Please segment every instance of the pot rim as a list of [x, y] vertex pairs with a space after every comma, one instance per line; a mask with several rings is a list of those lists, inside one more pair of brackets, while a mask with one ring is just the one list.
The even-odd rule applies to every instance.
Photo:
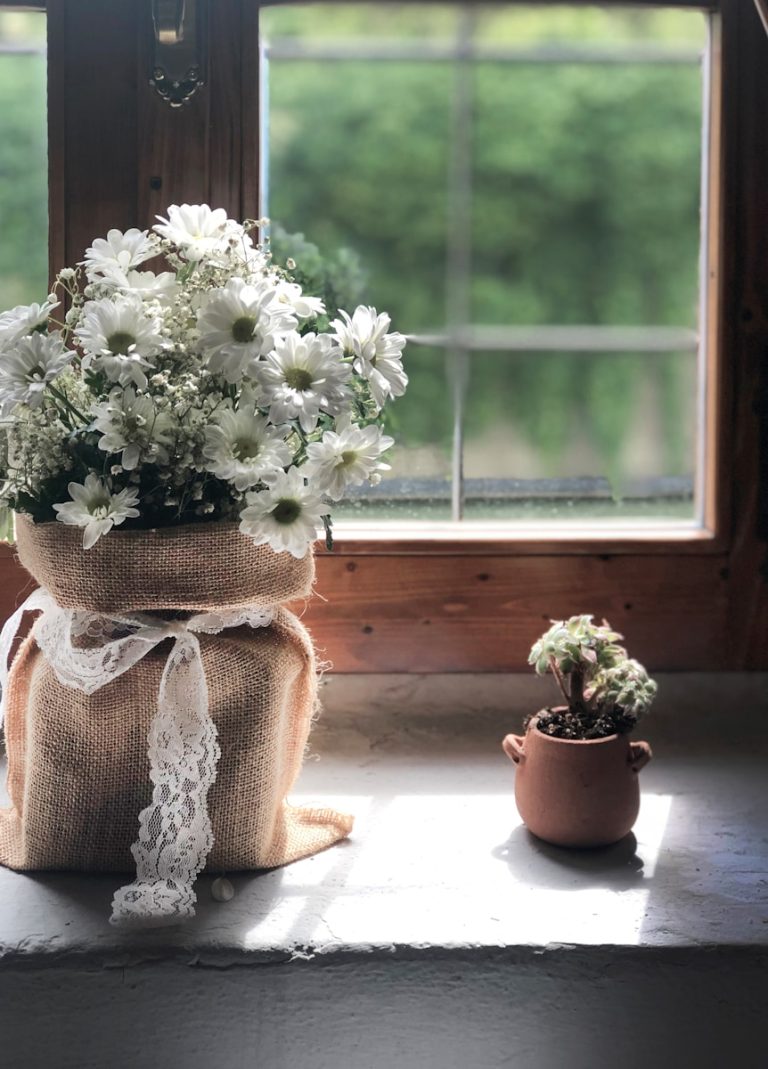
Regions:
[[553, 743], [575, 745], [579, 746], [601, 744], [613, 742], [622, 739], [629, 739], [629, 733], [614, 733], [610, 735], [592, 739], [567, 739], [554, 736], [548, 734], [539, 729], [538, 724], [531, 723], [526, 730], [526, 735], [534, 731], [537, 736]]

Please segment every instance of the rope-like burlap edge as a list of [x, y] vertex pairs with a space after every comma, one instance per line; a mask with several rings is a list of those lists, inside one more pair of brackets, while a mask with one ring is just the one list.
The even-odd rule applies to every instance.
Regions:
[[240, 532], [236, 522], [213, 522], [147, 530], [112, 530], [87, 551], [82, 548], [82, 529], [57, 522], [35, 524], [26, 516], [16, 515], [17, 552], [21, 563], [40, 585], [50, 591], [59, 606], [100, 612], [166, 610], [197, 611], [257, 604], [265, 609], [309, 596], [314, 579], [314, 559], [310, 551], [301, 559], [256, 544]]

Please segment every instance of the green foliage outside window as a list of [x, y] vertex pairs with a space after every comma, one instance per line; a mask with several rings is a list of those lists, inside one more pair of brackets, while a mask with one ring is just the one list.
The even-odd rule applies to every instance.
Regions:
[[[538, 63], [477, 61], [473, 71], [473, 177], [471, 319], [478, 324], [545, 325], [570, 324], [697, 327], [702, 102], [701, 70], [697, 63]], [[439, 327], [446, 321], [446, 235], [450, 225], [447, 180], [454, 64], [447, 61], [293, 61], [276, 58], [270, 65], [271, 214], [327, 250], [348, 244], [365, 262], [371, 289], [408, 333]], [[613, 483], [621, 485], [621, 447], [641, 404], [652, 398], [663, 434], [663, 475], [692, 474], [695, 377], [694, 354], [624, 354], [492, 353], [473, 356], [466, 414], [467, 434], [510, 419], [538, 450], [551, 474], [556, 474], [576, 421], [583, 421]], [[474, 41], [519, 48], [658, 46], [695, 53], [705, 44], [704, 17], [692, 12], [553, 8], [481, 8], [474, 29]], [[370, 42], [396, 38], [451, 43], [459, 15], [446, 6], [391, 10], [341, 6], [267, 11], [267, 40], [289, 37], [308, 45], [348, 38]], [[400, 430], [409, 442], [450, 442], [450, 419], [435, 404], [415, 404], [413, 393], [400, 404]], [[446, 372], [441, 355], [413, 349], [408, 354], [411, 369], [422, 359], [433, 369], [436, 393]]]
[[[21, 52], [0, 54], [0, 308], [9, 308], [21, 303], [42, 302], [47, 292], [48, 270], [47, 219], [47, 152], [45, 55]], [[3, 11], [0, 15], [0, 44], [13, 47], [43, 45], [45, 40], [45, 15]]]
[[[472, 78], [474, 105], [471, 318], [478, 324], [696, 325], [701, 108], [701, 71], [695, 63], [477, 63]], [[379, 302], [408, 333], [440, 327], [446, 320], [446, 236], [452, 223], [447, 188], [452, 93], [457, 70], [452, 62], [297, 62], [276, 59], [270, 66], [271, 215], [326, 253], [335, 254], [337, 286], [358, 286], [363, 275]], [[509, 422], [538, 450], [548, 473], [556, 474], [578, 421], [586, 427], [610, 479], [620, 486], [622, 444], [641, 404], [653, 399], [663, 447], [663, 475], [691, 474], [695, 371], [693, 354], [482, 353], [472, 358], [466, 417], [467, 435]], [[43, 299], [47, 278], [45, 57], [39, 53], [0, 56], [0, 305]], [[652, 41], [671, 50], [704, 48], [704, 17], [687, 11], [568, 7], [479, 7], [473, 32], [476, 44], [528, 48], [637, 46]], [[265, 12], [267, 38], [297, 38], [308, 45], [351, 38], [374, 43], [390, 39], [454, 41], [460, 14], [449, 5], [285, 5]], [[410, 444], [438, 443], [448, 457], [451, 437], [449, 362], [442, 350], [410, 349], [411, 391], [391, 412], [398, 435]], [[0, 12], [0, 43], [44, 42], [44, 15]]]

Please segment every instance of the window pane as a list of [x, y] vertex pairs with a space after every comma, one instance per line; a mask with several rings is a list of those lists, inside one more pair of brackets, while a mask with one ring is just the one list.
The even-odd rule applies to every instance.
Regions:
[[452, 405], [449, 356], [442, 350], [420, 347], [413, 349], [409, 362], [410, 386], [405, 395], [386, 410], [386, 429], [398, 442], [388, 458], [393, 470], [384, 475], [380, 485], [372, 488], [367, 485], [349, 492], [349, 496], [333, 510], [337, 520], [449, 520], [451, 516]]
[[[445, 178], [449, 137], [450, 68], [445, 64], [430, 66], [405, 62], [386, 67], [387, 78], [371, 77], [370, 64], [351, 61], [332, 65], [269, 60], [270, 217], [290, 231], [300, 230], [324, 251], [348, 244], [359, 254], [367, 272], [369, 293], [375, 296], [377, 306], [391, 311], [399, 324], [410, 330], [434, 326], [436, 313], [440, 313], [445, 270], [446, 215]], [[404, 287], [404, 274], [414, 283]]]
[[0, 219], [2, 223], [2, 240], [0, 244], [0, 307], [7, 309], [18, 304], [43, 301], [48, 290], [48, 250], [45, 17], [42, 13], [0, 12]]
[[689, 63], [613, 63], [570, 62], [479, 64], [475, 72], [475, 101], [472, 242], [472, 316], [479, 323], [696, 325], [700, 207], [701, 79], [696, 48], [692, 46]]
[[410, 515], [418, 513], [418, 498], [400, 477], [424, 465], [453, 487], [441, 489], [455, 519], [539, 517], [541, 501], [555, 501], [549, 518], [649, 516], [691, 522], [703, 507], [694, 497], [702, 388], [697, 350], [703, 108], [702, 59], [707, 43], [707, 16], [698, 10], [505, 4], [358, 4], [292, 5], [263, 10], [267, 79], [268, 215], [330, 252], [343, 245], [358, 254], [366, 276], [361, 298], [391, 312], [394, 327], [413, 337], [405, 356], [414, 392], [392, 406], [393, 473], [354, 514], [382, 508], [381, 495], [402, 496]]
[[467, 396], [464, 453], [466, 519], [519, 519], [544, 520], [692, 518], [695, 437], [693, 415], [686, 403], [696, 384], [696, 353], [492, 353], [473, 353]]

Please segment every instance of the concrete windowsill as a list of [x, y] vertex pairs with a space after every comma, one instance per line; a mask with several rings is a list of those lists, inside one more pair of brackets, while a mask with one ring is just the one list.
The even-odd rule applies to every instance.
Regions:
[[[708, 718], [700, 715], [685, 729], [686, 711], [678, 707], [674, 719], [663, 710], [639, 735], [654, 741], [656, 757], [641, 775], [643, 801], [634, 836], [605, 851], [573, 852], [550, 847], [531, 836], [521, 824], [513, 799], [513, 769], [498, 747], [501, 735], [520, 726], [518, 711], [499, 711], [496, 700], [475, 709], [438, 712], [415, 701], [405, 706], [399, 688], [426, 689], [439, 702], [436, 680], [330, 680], [326, 690], [327, 714], [315, 728], [310, 756], [291, 800], [297, 804], [327, 804], [355, 814], [356, 826], [350, 840], [314, 857], [273, 872], [232, 875], [237, 896], [226, 904], [211, 901], [209, 879], [200, 879], [197, 918], [175, 929], [125, 933], [107, 924], [111, 897], [121, 877], [54, 873], [18, 874], [0, 868], [0, 952], [5, 964], [74, 955], [104, 962], [128, 962], [163, 956], [236, 961], [379, 948], [543, 947], [558, 945], [675, 946], [768, 945], [768, 780], [760, 730], [745, 742], [744, 733], [764, 715], [765, 677], [751, 678], [753, 715], [739, 714], [740, 734], [713, 740]], [[355, 704], [366, 691], [377, 712], [355, 713]], [[457, 679], [445, 681], [456, 701], [463, 685]]]
[[[572, 1008], [566, 1012], [621, 1015], [628, 987], [647, 982], [646, 1013], [655, 1019], [659, 997], [672, 1006], [681, 981], [692, 998], [707, 999], [729, 969], [728, 1029], [754, 1027], [768, 991], [768, 796], [765, 676], [698, 679], [699, 698], [680, 676], [666, 680], [667, 697], [639, 736], [651, 739], [656, 757], [642, 773], [643, 801], [634, 836], [604, 851], [574, 852], [549, 847], [527, 834], [514, 808], [512, 767], [498, 748], [501, 735], [517, 728], [540, 684], [497, 679], [330, 679], [325, 692], [328, 711], [313, 732], [312, 751], [291, 801], [328, 804], [356, 814], [351, 840], [278, 871], [231, 876], [237, 894], [228, 904], [211, 901], [209, 877], [199, 880], [197, 917], [176, 929], [124, 932], [109, 926], [110, 901], [121, 877], [0, 871], [0, 1001], [12, 993], [0, 1015], [15, 1036], [11, 1005], [40, 995], [43, 969], [61, 1001], [61, 1035], [71, 1035], [82, 984], [94, 1006], [102, 999], [141, 999], [156, 1043], [163, 1032], [160, 1007], [174, 976], [196, 1006], [208, 1006], [213, 991], [226, 991], [261, 1041], [277, 1044], [264, 1066], [354, 1069], [433, 1065], [471, 1069], [509, 1065], [550, 1069], [640, 1064], [614, 1050], [616, 1060], [556, 1059], [556, 1045], [526, 1059], [503, 1061], [505, 1029], [469, 1049], [466, 1031], [454, 1021], [466, 998], [480, 999], [490, 1029], [515, 991], [529, 1007], [535, 992]], [[384, 1050], [392, 1051], [392, 1033], [411, 1013], [408, 998], [428, 1001], [446, 1029], [440, 1059], [374, 1052], [356, 1061], [337, 1032], [350, 1007], [327, 1010], [327, 998], [365, 999], [370, 984], [370, 1012], [389, 1022]], [[289, 994], [337, 1021], [325, 1054], [294, 1051], [289, 1024], [264, 1017], [269, 1005]], [[95, 1045], [89, 1059], [52, 1065], [143, 1067], [162, 1063]], [[690, 1042], [686, 1062], [655, 1060], [655, 1066], [726, 1064], [706, 1061], [707, 1029]], [[696, 1030], [697, 1011], [683, 999], [669, 1028]], [[379, 983], [396, 967], [398, 997], [382, 1007]], [[237, 1056], [230, 1066], [253, 1065], [227, 1037], [217, 1049]], [[47, 1065], [42, 1045], [12, 1067]], [[278, 988], [275, 971], [232, 967], [288, 965]], [[731, 1064], [754, 1066], [748, 1044]], [[211, 1064], [200, 1054], [189, 1054], [185, 1067]], [[71, 978], [66, 994], [54, 977], [64, 969]], [[211, 988], [190, 976], [194, 974], [219, 977]], [[587, 1005], [585, 975], [599, 996]], [[643, 1016], [634, 993], [625, 1012]], [[723, 704], [730, 699], [729, 729], [723, 730]], [[262, 1000], [258, 1027], [247, 1014]], [[358, 1042], [365, 1031], [349, 1025]], [[605, 990], [608, 974], [619, 986]], [[738, 995], [731, 984], [738, 969]]]

